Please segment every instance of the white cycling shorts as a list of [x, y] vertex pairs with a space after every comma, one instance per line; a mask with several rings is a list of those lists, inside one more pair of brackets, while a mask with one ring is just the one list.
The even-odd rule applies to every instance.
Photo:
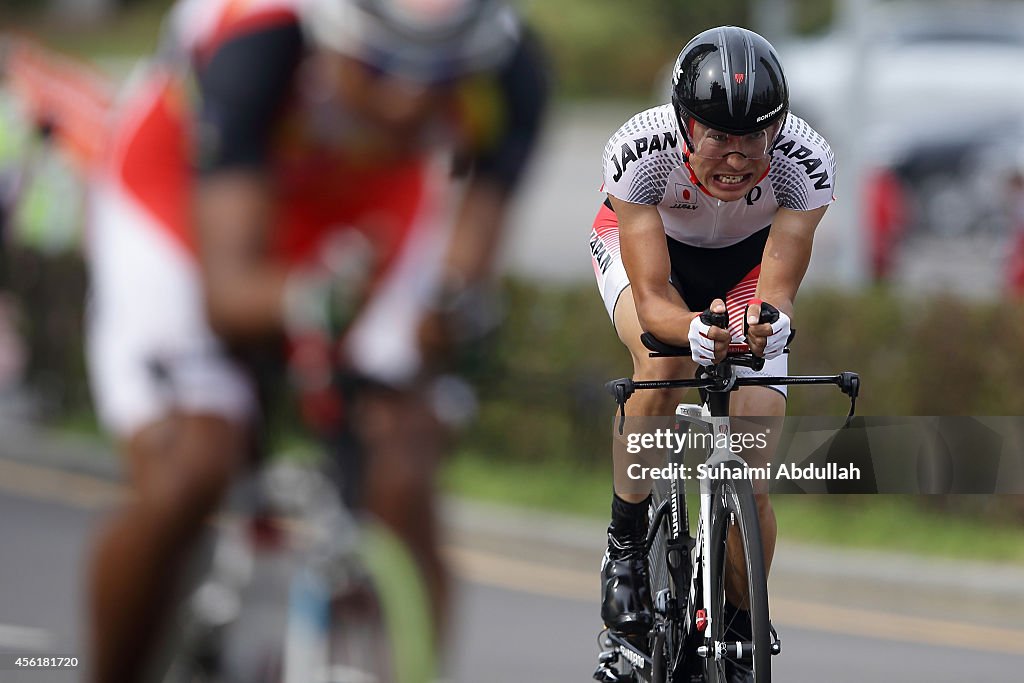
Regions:
[[[87, 256], [92, 274], [87, 326], [87, 358], [96, 409], [104, 426], [118, 437], [127, 437], [176, 410], [196, 414], [212, 414], [236, 422], [248, 421], [256, 411], [255, 390], [245, 370], [228, 356], [206, 319], [198, 266], [193, 258], [130, 193], [110, 182], [94, 189]], [[420, 217], [346, 338], [349, 366], [365, 377], [397, 387], [412, 380], [419, 370], [418, 326], [438, 279], [447, 237], [435, 211], [436, 202], [426, 202]]]
[[254, 391], [243, 369], [229, 359], [206, 321], [198, 268], [193, 258], [156, 223], [156, 219], [127, 193], [117, 187], [107, 184], [94, 188], [87, 253], [91, 277], [91, 293], [87, 314], [87, 358], [94, 399], [101, 422], [116, 436], [125, 437], [177, 410], [197, 414], [210, 414], [241, 422], [249, 419], [255, 408]]

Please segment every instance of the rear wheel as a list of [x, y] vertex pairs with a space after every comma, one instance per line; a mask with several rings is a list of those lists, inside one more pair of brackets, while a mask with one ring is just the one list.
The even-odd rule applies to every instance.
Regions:
[[[771, 642], [767, 588], [762, 541], [755, 500], [750, 482], [745, 480], [726, 480], [717, 484], [712, 495], [712, 527], [708, 550], [711, 554], [711, 593], [705, 602], [713, 616], [707, 636], [709, 648], [717, 644], [720, 654], [710, 651], [704, 663], [708, 683], [727, 683], [731, 680], [746, 680], [755, 683], [771, 683]], [[735, 609], [740, 605], [726, 605], [726, 574], [732, 570], [726, 567], [726, 539], [730, 533], [738, 535], [742, 546], [747, 580], [733, 583], [742, 587], [739, 595], [729, 595], [748, 610]], [[735, 678], [737, 671], [747, 678]]]

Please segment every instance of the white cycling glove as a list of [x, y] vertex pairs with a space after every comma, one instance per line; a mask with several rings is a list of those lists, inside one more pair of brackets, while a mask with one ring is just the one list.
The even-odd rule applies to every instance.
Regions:
[[780, 311], [778, 320], [772, 324], [772, 333], [768, 337], [764, 352], [764, 359], [769, 360], [777, 357], [782, 354], [790, 338], [792, 330], [790, 317], [785, 313]]
[[694, 362], [704, 366], [709, 366], [713, 364], [715, 360], [714, 353], [714, 340], [708, 337], [711, 327], [701, 321], [701, 316], [698, 315], [693, 318], [689, 327], [688, 338], [691, 351], [691, 356]]

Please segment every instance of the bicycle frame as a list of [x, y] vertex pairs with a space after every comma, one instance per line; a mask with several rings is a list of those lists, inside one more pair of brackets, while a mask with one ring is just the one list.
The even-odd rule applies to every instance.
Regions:
[[[675, 616], [681, 620], [681, 643], [691, 642], [697, 632], [709, 632], [713, 622], [720, 617], [705, 596], [711, 595], [711, 556], [708, 541], [711, 537], [712, 511], [712, 491], [702, 484], [696, 533], [685, 557], [689, 570], [685, 572], [683, 584], [676, 583], [676, 595], [667, 596], [671, 603], [663, 599], [656, 611], [671, 614], [670, 604], [678, 603], [678, 592], [686, 591], [686, 611]], [[676, 421], [710, 429], [713, 434], [725, 434], [726, 440], [717, 440], [705, 462], [711, 468], [730, 462], [739, 466], [747, 463], [720, 443], [727, 443], [731, 433], [730, 416], [713, 415], [707, 405], [682, 404], [677, 408]], [[647, 543], [649, 550], [654, 544], [659, 530], [668, 515], [675, 538], [688, 538], [690, 533], [689, 515], [685, 503], [685, 486], [676, 478], [670, 482], [669, 496], [653, 512]], [[655, 664], [651, 653], [644, 652], [632, 642], [614, 634], [608, 634], [618, 651], [646, 681], [651, 679]], [[676, 660], [667, 663], [667, 675], [672, 676], [680, 666], [684, 666], [681, 646], [676, 653]], [[697, 651], [705, 650], [705, 656], [721, 658], [721, 648], [702, 646]], [[698, 627], [696, 614], [699, 609], [703, 610], [703, 623]], [[699, 566], [700, 584], [695, 580]], [[723, 397], [728, 407], [728, 392]]]
[[[623, 431], [626, 402], [634, 391], [648, 389], [697, 388], [705, 392], [705, 405], [680, 404], [676, 412], [676, 421], [708, 426], [714, 434], [725, 434], [725, 440], [716, 438], [705, 464], [713, 468], [729, 462], [745, 467], [747, 461], [724, 445], [732, 442], [729, 409], [731, 391], [743, 386], [834, 384], [852, 400], [846, 426], [853, 417], [860, 384], [858, 375], [849, 371], [830, 376], [736, 377], [735, 365], [760, 370], [764, 361], [747, 352], [729, 352], [728, 362], [699, 370], [694, 380], [639, 381], [626, 378], [609, 382], [606, 387], [616, 400], [620, 408], [619, 434]], [[712, 560], [709, 544], [712, 533], [712, 507], [714, 491], [705, 481], [701, 485], [697, 532], [683, 569], [689, 568], [691, 575], [683, 577], [688, 585], [686, 608], [682, 614], [673, 615], [663, 597], [655, 596], [659, 608], [670, 618], [679, 619], [681, 636], [672, 660], [668, 662], [664, 680], [670, 680], [679, 673], [679, 666], [687, 666], [684, 644], [693, 642], [695, 633], [700, 632], [699, 642], [705, 643], [695, 649], [698, 656], [718, 660], [726, 656], [728, 645], [724, 642], [709, 642], [704, 633], [713, 633], [712, 624], [722, 617], [707, 596], [712, 594]], [[657, 675], [657, 644], [647, 654], [624, 638], [608, 632], [608, 642], [613, 647], [599, 657], [600, 664], [593, 678], [606, 683], [655, 679]], [[670, 482], [670, 499], [662, 502], [654, 512], [647, 540], [648, 552], [656, 541], [657, 533], [669, 511], [665, 505], [672, 506], [673, 532], [677, 538], [689, 539], [689, 522], [685, 502], [685, 487], [680, 488], [679, 479]], [[609, 667], [619, 655], [626, 659], [641, 678], [626, 678]], [[689, 355], [689, 349], [648, 345], [652, 356]], [[665, 624], [656, 622], [654, 643], [664, 643], [664, 633], [656, 633]], [[776, 640], [771, 646], [772, 653], [777, 655], [781, 648]], [[699, 568], [700, 577], [699, 594], [694, 572]], [[676, 590], [682, 590], [677, 581]]]

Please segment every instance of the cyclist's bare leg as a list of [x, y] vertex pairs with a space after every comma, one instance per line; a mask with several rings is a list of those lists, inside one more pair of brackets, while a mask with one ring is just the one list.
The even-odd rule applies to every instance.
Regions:
[[215, 510], [244, 456], [246, 437], [243, 429], [216, 416], [177, 415], [142, 428], [123, 444], [132, 490], [131, 497], [99, 535], [92, 560], [90, 608], [91, 616], [93, 679], [96, 683], [144, 682], [176, 597], [176, 590], [191, 547], [200, 535], [205, 520]]
[[366, 449], [366, 456], [363, 505], [398, 535], [417, 560], [429, 591], [435, 623], [435, 632], [442, 641], [446, 632], [450, 590], [448, 573], [440, 551], [441, 542], [437, 508], [436, 479], [444, 443], [444, 435], [425, 395], [416, 391], [371, 390], [361, 398], [357, 426]]
[[[690, 358], [649, 358], [649, 350], [639, 341], [643, 330], [638, 319], [630, 287], [627, 287], [620, 295], [614, 311], [616, 330], [621, 341], [629, 349], [633, 362], [633, 380], [662, 380], [693, 376], [696, 366]], [[638, 391], [626, 402], [626, 415], [634, 417], [641, 416], [670, 416], [675, 414], [675, 408], [682, 400], [686, 390], [663, 390], [659, 391]], [[613, 452], [614, 487], [617, 494], [624, 500], [631, 503], [641, 502], [648, 494], [631, 491], [625, 479], [628, 468], [633, 462], [623, 448], [615, 448]]]
[[[733, 416], [775, 417], [782, 418], [785, 414], [786, 398], [778, 391], [765, 387], [744, 387], [733, 394], [730, 405], [730, 411]], [[762, 538], [766, 575], [770, 572], [777, 538], [777, 523], [767, 490], [768, 482], [761, 479], [754, 479], [753, 484]], [[728, 541], [726, 587], [727, 596], [734, 605], [741, 608], [747, 608], [746, 591], [746, 573], [741, 541], [738, 533], [730, 533]], [[750, 449], [743, 454], [750, 467], [761, 467], [771, 460], [777, 447], [781, 429], [774, 429], [767, 436], [767, 447]]]

